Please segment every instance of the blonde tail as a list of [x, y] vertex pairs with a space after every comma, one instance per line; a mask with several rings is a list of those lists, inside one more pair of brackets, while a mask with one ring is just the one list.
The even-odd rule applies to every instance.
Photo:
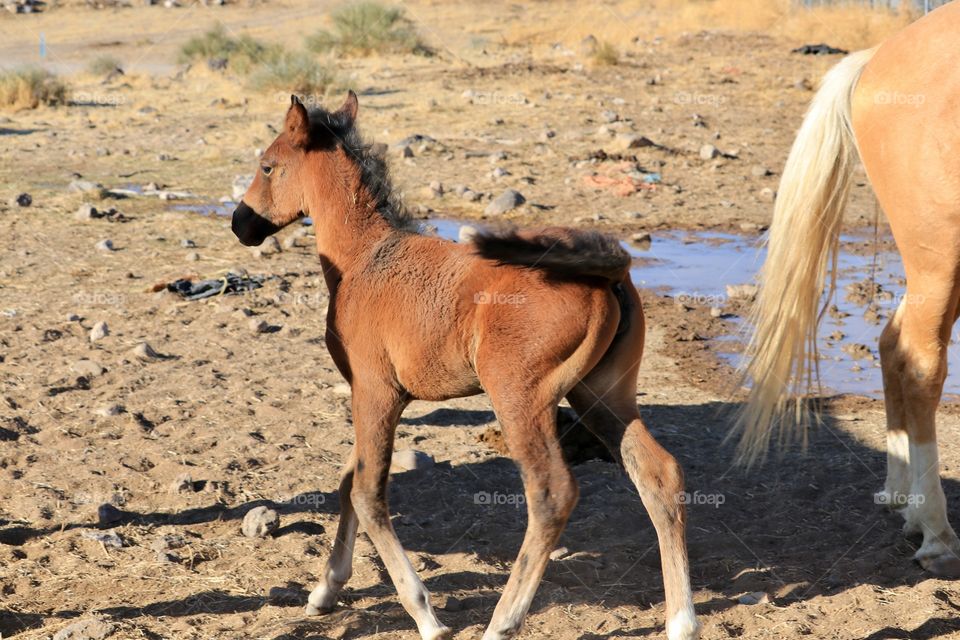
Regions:
[[769, 237], [766, 261], [760, 272], [760, 290], [750, 318], [755, 330], [748, 347], [743, 379], [753, 382], [748, 401], [737, 419], [736, 430], [742, 435], [737, 451], [737, 462], [749, 464], [765, 456], [776, 424], [781, 444], [794, 436], [798, 424], [803, 424], [799, 398], [794, 416], [786, 415], [790, 397], [809, 392], [818, 380], [817, 328], [825, 307], [821, 308], [828, 265], [830, 269], [829, 293], [833, 292], [841, 223], [858, 154], [851, 124], [852, 93], [875, 48], [849, 55], [826, 74], [804, 120], [787, 159], [779, 187]]

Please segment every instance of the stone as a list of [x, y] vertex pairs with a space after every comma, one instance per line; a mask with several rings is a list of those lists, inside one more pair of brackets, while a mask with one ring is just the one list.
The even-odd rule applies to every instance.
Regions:
[[406, 158], [413, 158], [415, 154], [412, 149], [409, 145], [405, 145], [401, 150], [401, 157]]
[[92, 360], [86, 359], [80, 359], [71, 365], [71, 370], [80, 376], [90, 379], [97, 377], [103, 374], [105, 371], [104, 367]]
[[184, 473], [179, 475], [178, 475], [170, 485], [169, 490], [171, 494], [192, 493], [196, 489], [192, 477], [189, 473]]
[[458, 241], [461, 243], [467, 243], [471, 242], [478, 232], [477, 228], [470, 225], [464, 225], [459, 228], [458, 233]]
[[131, 354], [137, 359], [146, 362], [154, 361], [164, 359], [164, 356], [155, 351], [147, 342], [140, 342], [131, 350]]
[[395, 450], [391, 459], [390, 473], [400, 473], [410, 471], [432, 468], [435, 464], [434, 458], [425, 452], [411, 449]]
[[18, 206], [23, 207], [29, 207], [32, 203], [32, 196], [28, 193], [21, 193], [16, 197], [15, 201]]
[[754, 284], [740, 284], [738, 285], [726, 285], [726, 293], [728, 298], [732, 300], [745, 300], [749, 301], [754, 299], [758, 292], [758, 286]]
[[271, 327], [265, 320], [258, 318], [251, 318], [249, 324], [250, 330], [255, 334], [261, 334], [266, 333], [270, 331]]
[[103, 503], [98, 508], [98, 522], [102, 525], [110, 525], [115, 524], [123, 520], [123, 512], [112, 504], [108, 503]]
[[738, 597], [737, 600], [740, 604], [747, 605], [753, 605], [769, 603], [769, 596], [764, 592], [754, 592], [745, 594]]
[[719, 307], [711, 307], [710, 312], [711, 317], [714, 318], [718, 318], [722, 317], [723, 313], [723, 309]]
[[487, 215], [501, 215], [512, 210], [526, 202], [526, 199], [518, 191], [511, 189], [507, 189], [489, 203], [484, 212]]
[[99, 542], [108, 548], [119, 549], [124, 547], [122, 538], [117, 534], [113, 532], [103, 532], [89, 531], [83, 533], [83, 537], [89, 539]]
[[773, 172], [765, 166], [756, 165], [751, 168], [751, 172], [752, 176], [757, 177], [763, 177], [772, 176]]
[[83, 203], [75, 213], [74, 218], [79, 221], [87, 221], [99, 216], [97, 214], [97, 209], [88, 203]]
[[200, 253], [193, 251], [195, 252], [188, 252], [185, 256], [185, 260], [191, 262], [200, 261]]
[[282, 252], [282, 248], [278, 239], [274, 236], [268, 236], [258, 248], [262, 255], [273, 255]]
[[615, 136], [613, 141], [614, 149], [624, 151], [629, 149], [633, 149], [658, 146], [654, 142], [645, 136], [631, 133], [622, 133]]
[[618, 121], [620, 119], [618, 114], [611, 110], [605, 110], [601, 112], [600, 117], [604, 122], [611, 123]]
[[279, 527], [279, 517], [276, 511], [265, 506], [259, 506], [252, 509], [244, 516], [241, 527], [243, 535], [250, 538], [264, 538], [276, 531]]
[[101, 407], [95, 410], [95, 414], [101, 417], [111, 417], [119, 415], [124, 412], [124, 408], [120, 405], [116, 404], [112, 404]]
[[89, 334], [89, 338], [91, 342], [95, 342], [104, 338], [110, 335], [108, 325], [104, 320], [99, 322], [95, 323]]
[[709, 144], [704, 144], [699, 151], [699, 155], [701, 159], [705, 160], [709, 160], [713, 159], [722, 155], [720, 151], [713, 145]]
[[181, 240], [180, 246], [184, 248], [196, 248], [196, 242], [191, 239], [186, 238]]
[[102, 192], [103, 188], [101, 184], [86, 180], [74, 179], [68, 185], [67, 190], [71, 192], [90, 193], [98, 193]]
[[112, 240], [108, 239], [103, 239], [96, 243], [95, 248], [100, 251], [111, 252], [115, 250]]
[[775, 201], [776, 197], [776, 193], [772, 188], [766, 187], [759, 192], [759, 197], [761, 201], [771, 203]]
[[631, 243], [640, 246], [644, 247], [649, 248], [652, 242], [652, 235], [648, 232], [640, 232], [634, 233], [631, 237]]
[[549, 558], [555, 561], [560, 560], [568, 556], [570, 552], [568, 548], [564, 546], [562, 546], [555, 549], [549, 554]]
[[94, 618], [90, 618], [73, 623], [65, 627], [53, 635], [53, 640], [104, 640], [114, 633], [115, 629], [114, 625], [106, 621]]

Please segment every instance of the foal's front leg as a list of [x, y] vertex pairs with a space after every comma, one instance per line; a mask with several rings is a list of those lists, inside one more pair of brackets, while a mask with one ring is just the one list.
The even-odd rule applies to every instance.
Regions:
[[386, 384], [371, 383], [363, 380], [355, 380], [353, 384], [353, 418], [356, 435], [355, 452], [355, 467], [351, 497], [352, 504], [360, 523], [372, 541], [388, 572], [406, 611], [413, 617], [423, 640], [434, 640], [450, 637], [452, 631], [438, 621], [429, 601], [429, 594], [407, 558], [392, 526], [387, 501], [387, 482], [391, 460], [395, 428], [406, 402], [397, 390]]

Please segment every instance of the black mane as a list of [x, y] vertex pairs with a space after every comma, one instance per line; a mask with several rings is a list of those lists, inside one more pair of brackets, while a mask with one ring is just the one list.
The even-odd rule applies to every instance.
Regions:
[[374, 152], [372, 145], [365, 143], [354, 125], [343, 114], [331, 113], [320, 107], [315, 107], [309, 110], [311, 138], [322, 146], [334, 147], [340, 145], [359, 165], [361, 172], [361, 181], [366, 186], [374, 201], [378, 213], [394, 228], [408, 230], [413, 228], [412, 217], [394, 191], [385, 157], [381, 154]]

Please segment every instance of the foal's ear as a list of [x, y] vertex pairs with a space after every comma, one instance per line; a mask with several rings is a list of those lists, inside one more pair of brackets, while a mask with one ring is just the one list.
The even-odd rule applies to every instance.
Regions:
[[303, 148], [307, 146], [309, 142], [309, 131], [310, 127], [308, 114], [302, 103], [296, 95], [291, 95], [291, 105], [287, 113], [284, 127], [291, 145], [297, 148]]
[[352, 125], [356, 118], [358, 111], [358, 99], [356, 94], [352, 90], [348, 90], [348, 94], [342, 106], [337, 110], [336, 114], [346, 120], [348, 124]]

